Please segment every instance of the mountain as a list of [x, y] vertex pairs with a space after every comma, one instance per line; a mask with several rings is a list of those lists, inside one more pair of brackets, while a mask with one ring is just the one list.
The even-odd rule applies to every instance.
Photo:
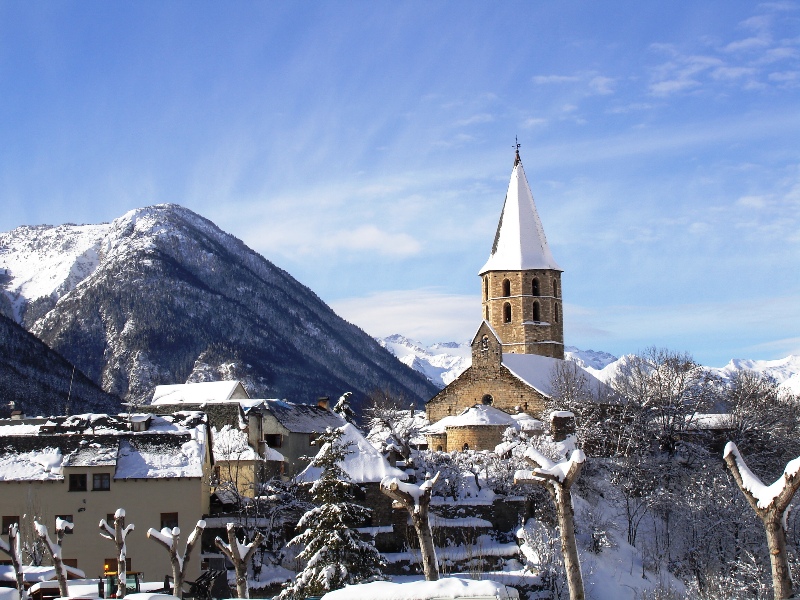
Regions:
[[427, 347], [416, 341], [411, 340], [399, 334], [395, 334], [377, 340], [380, 345], [388, 350], [404, 364], [421, 373], [430, 381], [440, 389], [447, 385], [462, 373], [471, 363], [471, 349], [469, 343], [458, 343], [454, 342], [440, 343]]
[[360, 329], [340, 318], [308, 288], [230, 235], [188, 209], [175, 205], [159, 205], [132, 211], [108, 224], [22, 227], [0, 235], [0, 274], [4, 291], [0, 296], [0, 309], [76, 365], [105, 390], [131, 402], [147, 402], [157, 384], [239, 378], [253, 397], [280, 397], [300, 401], [352, 391], [362, 398], [379, 387], [416, 400], [425, 400], [437, 391], [424, 377], [401, 364]]
[[[426, 346], [419, 342], [410, 340], [399, 334], [378, 339], [379, 344], [388, 349], [402, 362], [423, 374], [440, 389], [460, 375], [471, 363], [470, 343], [445, 342]], [[775, 360], [753, 360], [733, 359], [723, 368], [705, 367], [712, 373], [727, 381], [738, 371], [745, 370], [761, 373], [774, 378], [781, 388], [792, 394], [800, 395], [800, 356], [793, 355], [783, 359]], [[603, 382], [609, 382], [627, 359], [626, 355], [619, 358], [607, 352], [591, 350], [582, 350], [568, 345], [565, 349], [565, 357], [573, 361]]]
[[2, 402], [0, 417], [8, 417], [12, 409], [17, 409], [28, 415], [75, 414], [105, 412], [117, 413], [121, 409], [120, 399], [103, 391], [85, 375], [74, 367], [62, 356], [6, 316], [0, 315], [0, 395]]

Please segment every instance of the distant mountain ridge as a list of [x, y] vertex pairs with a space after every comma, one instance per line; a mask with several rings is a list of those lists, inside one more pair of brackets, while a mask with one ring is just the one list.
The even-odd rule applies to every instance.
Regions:
[[21, 324], [77, 366], [105, 390], [133, 402], [147, 402], [156, 384], [239, 378], [253, 397], [283, 397], [302, 402], [351, 390], [362, 398], [377, 388], [384, 388], [421, 401], [435, 393], [435, 387], [419, 374], [401, 364], [360, 329], [340, 318], [308, 288], [230, 235], [186, 208], [170, 204], [136, 209], [108, 224], [22, 227], [0, 235], [0, 311]]
[[[399, 334], [394, 334], [387, 337], [377, 339], [379, 343], [397, 356], [399, 360], [423, 374], [441, 389], [456, 378], [471, 365], [471, 350], [468, 342], [441, 342], [426, 346], [420, 342], [411, 340]], [[722, 368], [704, 367], [724, 380], [729, 380], [737, 371], [746, 370], [761, 373], [773, 377], [781, 388], [792, 394], [800, 395], [800, 356], [791, 355], [785, 358], [776, 360], [754, 360], [734, 359]], [[565, 349], [565, 358], [573, 361], [603, 382], [609, 382], [619, 370], [622, 364], [627, 360], [626, 356], [618, 357], [603, 351], [583, 350], [568, 345]]]

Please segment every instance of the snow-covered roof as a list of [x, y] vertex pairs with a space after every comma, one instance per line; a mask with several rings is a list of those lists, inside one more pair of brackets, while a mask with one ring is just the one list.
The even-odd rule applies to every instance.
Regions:
[[279, 423], [292, 433], [320, 433], [325, 431], [327, 427], [336, 428], [340, 427], [347, 422], [339, 415], [327, 409], [314, 405], [296, 404], [282, 400], [270, 400], [263, 400], [264, 409], [273, 415]]
[[561, 270], [551, 254], [523, 167], [517, 156], [510, 180], [490, 257], [479, 273], [481, 275], [489, 271], [515, 271], [531, 269], [544, 269]]
[[[347, 423], [341, 427], [342, 435], [340, 439], [342, 443], [350, 443], [350, 453], [346, 455], [341, 465], [342, 469], [347, 473], [353, 483], [359, 483], [379, 482], [386, 477], [395, 477], [403, 480], [408, 478], [407, 474], [399, 469], [391, 466], [383, 455], [375, 449], [356, 427], [349, 423]], [[322, 469], [310, 465], [297, 476], [297, 480], [301, 482], [313, 482], [320, 478]], [[326, 446], [322, 446], [319, 453], [326, 451]]]
[[114, 479], [143, 478], [202, 477], [207, 443], [205, 414], [192, 412], [152, 418], [150, 430], [141, 433], [128, 430], [126, 418], [109, 415], [86, 415], [67, 417], [53, 417], [41, 425], [37, 434], [13, 435], [18, 432], [16, 428], [0, 426], [0, 481], [64, 480], [64, 468], [105, 466], [114, 468]]
[[241, 399], [248, 399], [249, 397], [241, 382], [235, 380], [227, 381], [204, 382], [169, 385], [160, 385], [155, 388], [152, 399], [151, 404], [156, 405], [181, 404], [181, 403], [196, 404], [223, 402]]
[[518, 421], [511, 415], [501, 410], [488, 405], [478, 404], [466, 409], [461, 414], [446, 417], [428, 426], [424, 430], [424, 434], [433, 434], [444, 433], [446, 429], [452, 427], [475, 426], [503, 426], [519, 428]]

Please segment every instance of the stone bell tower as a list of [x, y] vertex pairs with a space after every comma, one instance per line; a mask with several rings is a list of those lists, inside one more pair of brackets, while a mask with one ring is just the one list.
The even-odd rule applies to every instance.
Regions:
[[514, 163], [509, 185], [490, 256], [479, 273], [482, 279], [482, 301], [483, 319], [489, 323], [500, 338], [503, 353], [532, 354], [564, 359], [563, 315], [561, 277], [562, 271], [551, 254], [521, 161], [517, 143]]

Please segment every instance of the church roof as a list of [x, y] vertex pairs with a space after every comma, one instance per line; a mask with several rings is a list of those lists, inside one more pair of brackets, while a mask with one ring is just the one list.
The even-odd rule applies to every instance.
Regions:
[[553, 258], [547, 243], [545, 235], [521, 161], [517, 152], [503, 208], [498, 225], [490, 257], [478, 274], [482, 275], [489, 271], [516, 271], [534, 269], [543, 269], [562, 270]]

